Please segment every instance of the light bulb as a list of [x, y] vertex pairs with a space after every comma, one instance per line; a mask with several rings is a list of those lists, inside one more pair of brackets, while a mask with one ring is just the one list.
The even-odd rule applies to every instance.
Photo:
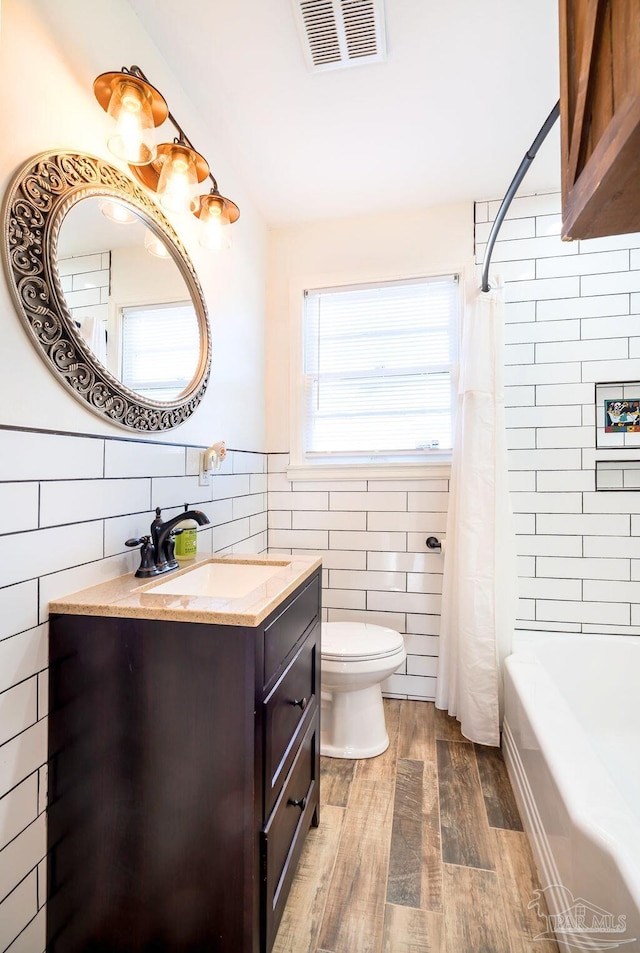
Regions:
[[137, 217], [129, 208], [118, 202], [104, 199], [99, 201], [99, 207], [101, 212], [108, 220], [117, 224], [132, 224], [139, 220]]
[[107, 111], [115, 124], [115, 128], [108, 140], [108, 147], [114, 155], [132, 165], [146, 165], [156, 157], [155, 128], [150, 98], [143, 85], [128, 77], [114, 84]]
[[170, 258], [170, 253], [169, 251], [161, 239], [154, 233], [150, 229], [146, 229], [144, 237], [144, 247], [150, 254], [157, 258], [166, 259]]
[[193, 151], [185, 146], [177, 144], [167, 150], [158, 182], [157, 191], [162, 205], [171, 212], [184, 213], [194, 212], [198, 206], [198, 199], [194, 192], [198, 182], [195, 160]]
[[208, 195], [201, 198], [200, 219], [201, 226], [199, 240], [200, 245], [212, 251], [219, 251], [229, 249], [231, 242], [229, 214], [222, 196]]

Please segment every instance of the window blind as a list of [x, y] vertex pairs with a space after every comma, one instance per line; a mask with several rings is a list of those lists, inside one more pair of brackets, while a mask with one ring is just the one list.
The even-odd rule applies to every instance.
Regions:
[[394, 459], [427, 455], [433, 451], [449, 451], [452, 446], [452, 371], [457, 354], [458, 280], [456, 275], [379, 284], [307, 290], [304, 299], [304, 368], [303, 457], [309, 460], [320, 457], [386, 457]]
[[200, 335], [198, 321], [191, 302], [174, 303], [136, 307], [126, 307], [122, 309], [122, 380], [125, 385], [137, 393], [157, 401], [175, 400], [191, 382], [198, 366], [200, 353]]

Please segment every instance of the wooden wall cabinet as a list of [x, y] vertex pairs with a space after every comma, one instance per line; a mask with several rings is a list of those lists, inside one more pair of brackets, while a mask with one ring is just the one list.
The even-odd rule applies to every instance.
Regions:
[[563, 239], [582, 239], [640, 231], [640, 0], [560, 0], [560, 52], [563, 227]]
[[50, 641], [49, 794], [47, 953], [267, 953], [271, 948], [306, 834], [319, 817], [320, 578], [317, 569], [257, 627], [61, 614], [52, 615]]

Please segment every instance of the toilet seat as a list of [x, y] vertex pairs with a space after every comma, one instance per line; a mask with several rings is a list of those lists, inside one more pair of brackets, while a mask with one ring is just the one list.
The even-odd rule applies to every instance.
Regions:
[[402, 636], [393, 629], [365, 623], [332, 622], [322, 624], [321, 653], [323, 659], [330, 661], [361, 661], [383, 659], [394, 655], [405, 648]]

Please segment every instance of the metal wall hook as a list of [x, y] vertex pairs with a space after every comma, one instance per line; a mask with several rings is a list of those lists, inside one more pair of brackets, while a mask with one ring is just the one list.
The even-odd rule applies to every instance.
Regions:
[[427, 548], [433, 551], [441, 551], [442, 545], [440, 539], [434, 536], [429, 536], [426, 540], [426, 544]]

